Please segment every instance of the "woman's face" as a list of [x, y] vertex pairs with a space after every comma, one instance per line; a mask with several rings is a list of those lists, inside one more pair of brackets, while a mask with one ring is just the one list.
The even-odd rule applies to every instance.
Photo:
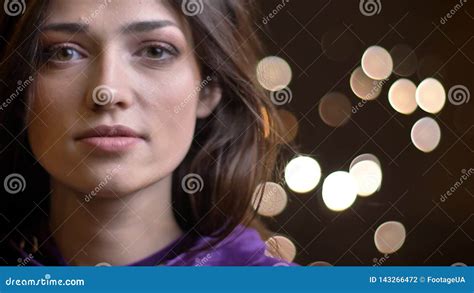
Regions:
[[148, 186], [171, 174], [182, 161], [189, 149], [193, 138], [196, 119], [207, 117], [220, 100], [220, 92], [216, 90], [203, 90], [207, 77], [201, 77], [188, 28], [179, 16], [165, 4], [158, 0], [140, 1], [52, 0], [47, 10], [47, 19], [41, 27], [42, 57], [44, 62], [35, 79], [35, 90], [30, 101], [28, 120], [28, 138], [35, 157], [53, 179], [82, 193], [88, 193], [102, 183], [102, 191], [114, 191], [107, 194], [128, 194]]

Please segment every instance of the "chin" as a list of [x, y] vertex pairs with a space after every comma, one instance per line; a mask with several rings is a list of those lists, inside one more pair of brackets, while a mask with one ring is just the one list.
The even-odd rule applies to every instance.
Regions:
[[86, 184], [85, 188], [81, 188], [83, 195], [82, 201], [87, 202], [92, 201], [97, 198], [111, 198], [124, 197], [137, 191], [141, 189], [141, 184], [135, 180], [128, 178], [115, 178], [105, 177], [100, 179], [98, 183], [94, 185]]
[[115, 173], [106, 172], [99, 176], [95, 175], [88, 180], [80, 182], [82, 183], [79, 189], [83, 195], [84, 199], [89, 198], [123, 198], [131, 194], [135, 194], [140, 191], [151, 186], [166, 177], [164, 173], [162, 177], [159, 172], [154, 173], [151, 178], [149, 172], [144, 173], [143, 170], [137, 171], [128, 171], [124, 167], [122, 170]]
[[134, 173], [125, 172], [127, 169], [117, 165], [113, 167], [88, 169], [87, 167], [83, 167], [78, 168], [68, 176], [64, 176], [63, 174], [50, 174], [65, 186], [70, 188], [79, 193], [83, 201], [89, 201], [93, 198], [99, 197], [102, 198], [114, 198], [135, 192], [141, 186], [138, 176], [129, 176]]

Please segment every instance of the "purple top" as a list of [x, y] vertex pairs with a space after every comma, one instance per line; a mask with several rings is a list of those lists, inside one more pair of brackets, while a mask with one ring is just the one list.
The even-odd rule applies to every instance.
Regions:
[[[186, 243], [189, 243], [190, 237], [186, 234], [175, 240], [164, 248], [156, 252], [141, 260], [128, 264], [128, 266], [153, 266], [157, 265], [174, 266], [298, 266], [298, 264], [285, 261], [278, 258], [273, 258], [265, 255], [266, 244], [261, 239], [257, 231], [251, 228], [239, 225], [227, 237], [212, 248], [192, 255], [188, 251], [183, 251]], [[52, 237], [45, 237], [46, 241], [40, 248], [41, 258], [37, 252], [30, 258], [28, 252], [12, 243], [24, 261], [25, 265], [32, 266], [54, 265], [57, 266], [67, 266], [68, 264], [62, 256]], [[204, 246], [214, 238], [208, 237], [200, 237], [192, 244], [192, 248], [199, 248]]]

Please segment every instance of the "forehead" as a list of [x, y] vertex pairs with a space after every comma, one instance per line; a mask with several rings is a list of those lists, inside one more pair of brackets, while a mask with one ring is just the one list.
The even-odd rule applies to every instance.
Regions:
[[136, 21], [161, 20], [170, 21], [174, 23], [184, 32], [186, 28], [182, 17], [173, 10], [166, 0], [50, 0], [47, 10], [45, 24], [53, 23], [74, 22], [83, 23], [88, 25], [95, 30], [109, 33], [124, 24]]

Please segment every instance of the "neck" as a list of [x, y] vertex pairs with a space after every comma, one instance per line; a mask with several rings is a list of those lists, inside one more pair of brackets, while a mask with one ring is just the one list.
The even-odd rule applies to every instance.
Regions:
[[171, 203], [171, 175], [157, 183], [139, 191], [125, 196], [110, 195], [106, 197], [98, 195], [86, 202], [84, 193], [77, 192], [57, 182], [52, 181], [51, 210], [49, 221], [49, 228], [62, 255], [69, 265], [94, 265], [105, 262], [114, 265], [125, 265], [142, 259], [163, 248], [183, 234], [175, 219]]

